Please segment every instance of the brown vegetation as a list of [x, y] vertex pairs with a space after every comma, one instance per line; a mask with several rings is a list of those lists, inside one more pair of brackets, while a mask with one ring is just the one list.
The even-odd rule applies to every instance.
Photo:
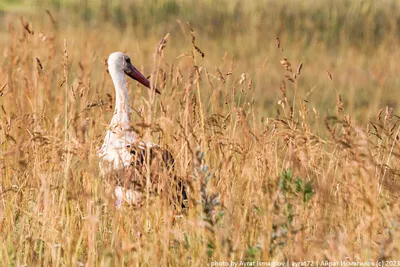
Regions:
[[[219, 44], [228, 48], [216, 48], [212, 38], [201, 34], [194, 25], [176, 22], [179, 31], [174, 34], [151, 32], [149, 38], [137, 32], [131, 35], [128, 26], [124, 32], [106, 22], [100, 26], [79, 26], [58, 21], [60, 14], [47, 11], [47, 17], [29, 19], [11, 14], [2, 19], [8, 23], [7, 40], [1, 44], [0, 85], [0, 266], [84, 266], [139, 266], [143, 264], [155, 266], [205, 266], [214, 261], [219, 261], [388, 260], [399, 259], [399, 212], [400, 173], [399, 118], [395, 112], [397, 101], [398, 51], [387, 43], [364, 52], [354, 46], [341, 43], [334, 49], [323, 46], [316, 41], [309, 44], [290, 42], [286, 34], [254, 48], [253, 39], [230, 36]], [[115, 207], [112, 188], [99, 175], [97, 152], [113, 110], [114, 89], [102, 60], [118, 49], [131, 55], [132, 62], [142, 73], [151, 74], [151, 80], [161, 92], [160, 97], [130, 81], [134, 127], [144, 140], [160, 144], [174, 154], [176, 174], [191, 185], [189, 190], [190, 206], [185, 215], [176, 215], [175, 209], [164, 200], [165, 196], [154, 197], [141, 207]]]

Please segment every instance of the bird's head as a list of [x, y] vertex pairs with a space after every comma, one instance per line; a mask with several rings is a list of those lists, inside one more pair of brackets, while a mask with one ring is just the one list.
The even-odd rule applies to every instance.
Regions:
[[[143, 75], [133, 66], [129, 57], [129, 56], [121, 52], [115, 52], [109, 55], [107, 62], [110, 71], [120, 73], [124, 73], [133, 79], [139, 82], [148, 88], [151, 89], [149, 80]], [[155, 92], [159, 94], [161, 93], [155, 88]]]

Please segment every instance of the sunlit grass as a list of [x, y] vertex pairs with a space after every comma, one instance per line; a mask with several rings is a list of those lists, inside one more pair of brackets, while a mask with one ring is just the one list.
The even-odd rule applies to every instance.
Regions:
[[[378, 12], [389, 16], [386, 22], [392, 23], [389, 15], [397, 9], [397, 3], [377, 5], [374, 9], [358, 1], [331, 10], [333, 2], [326, 6], [310, 1], [284, 1], [280, 6], [274, 1], [255, 1], [248, 5], [233, 3], [227, 7], [218, 6], [211, 12], [211, 0], [199, 3], [199, 11], [190, 10], [190, 1], [135, 2], [136, 10], [124, 9], [125, 22], [118, 21], [114, 12], [103, 22], [100, 2], [89, 3], [86, 18], [76, 2], [61, 3], [43, 4], [51, 13], [37, 7], [27, 14], [6, 9], [0, 34], [7, 37], [1, 42], [0, 81], [0, 266], [118, 266], [167, 265], [205, 266], [214, 261], [235, 261], [368, 260], [397, 259], [399, 243], [394, 237], [399, 233], [398, 177], [399, 173], [398, 118], [396, 112], [398, 93], [399, 53], [392, 41], [396, 39], [395, 26], [375, 35], [348, 37], [358, 19], [364, 22], [363, 29], [372, 29]], [[152, 73], [162, 94], [151, 101], [149, 91], [129, 81], [134, 127], [142, 137], [169, 149], [175, 156], [177, 174], [190, 185], [190, 208], [182, 216], [160, 196], [153, 198], [148, 207], [116, 207], [112, 188], [99, 174], [97, 152], [113, 112], [114, 88], [103, 61], [113, 51], [125, 51], [131, 58], [133, 64], [147, 76]], [[167, 33], [171, 33], [162, 56], [154, 54], [159, 42]], [[341, 26], [330, 24], [328, 17], [337, 23], [342, 15], [348, 19]], [[195, 45], [187, 22], [188, 18], [194, 31]], [[346, 17], [347, 11], [362, 16]], [[129, 17], [139, 10], [144, 14]], [[326, 24], [317, 24], [326, 17]], [[294, 9], [293, 3], [302, 5]]]

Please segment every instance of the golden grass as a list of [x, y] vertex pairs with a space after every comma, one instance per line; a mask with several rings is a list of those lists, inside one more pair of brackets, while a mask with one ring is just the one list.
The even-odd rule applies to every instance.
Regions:
[[[148, 38], [128, 28], [124, 33], [106, 22], [102, 27], [57, 23], [57, 19], [33, 17], [32, 21], [9, 14], [8, 38], [1, 46], [0, 79], [0, 145], [0, 265], [5, 266], [168, 266], [209, 266], [214, 261], [259, 261], [350, 260], [395, 260], [399, 258], [399, 227], [399, 118], [391, 107], [397, 105], [395, 87], [399, 68], [395, 59], [399, 52], [380, 46], [368, 55], [344, 44], [333, 51], [315, 42], [309, 47], [285, 41], [290, 38], [272, 39], [255, 50], [248, 36], [230, 37], [219, 45], [230, 43], [227, 49], [215, 48], [215, 42], [191, 26], [180, 22], [180, 32], [169, 35], [154, 33]], [[175, 210], [159, 197], [144, 208], [115, 208], [112, 188], [100, 178], [96, 153], [113, 112], [114, 91], [111, 80], [102, 62], [112, 51], [127, 51], [135, 66], [152, 79], [163, 94], [158, 96], [130, 81], [134, 126], [143, 138], [168, 148], [175, 156], [177, 173], [191, 185], [189, 209], [185, 215], [175, 216]]]

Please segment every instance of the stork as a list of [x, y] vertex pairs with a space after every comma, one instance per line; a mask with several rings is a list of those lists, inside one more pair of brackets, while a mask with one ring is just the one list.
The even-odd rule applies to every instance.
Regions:
[[[116, 97], [115, 110], [111, 122], [106, 131], [104, 142], [98, 153], [100, 169], [103, 177], [108, 178], [116, 183], [115, 188], [115, 193], [117, 200], [117, 206], [126, 203], [132, 205], [138, 205], [142, 200], [144, 191], [150, 181], [152, 191], [159, 191], [169, 192], [171, 179], [177, 177], [172, 173], [174, 165], [174, 160], [172, 156], [168, 151], [153, 143], [147, 143], [137, 139], [137, 135], [134, 130], [131, 123], [128, 90], [125, 74], [151, 90], [150, 83], [132, 64], [129, 57], [125, 54], [121, 52], [113, 52], [109, 57], [107, 62], [110, 75], [114, 84]], [[184, 193], [180, 184], [179, 186], [182, 195], [186, 199], [186, 193]], [[160, 94], [159, 90], [155, 89], [156, 93]]]

